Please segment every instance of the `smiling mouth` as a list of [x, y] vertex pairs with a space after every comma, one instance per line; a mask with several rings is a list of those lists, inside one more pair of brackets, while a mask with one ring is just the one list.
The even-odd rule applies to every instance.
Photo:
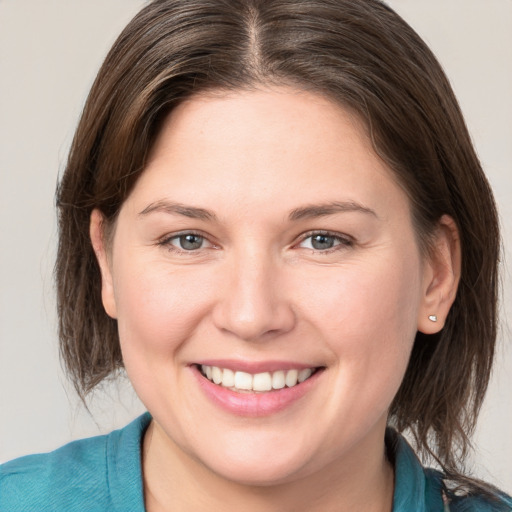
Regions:
[[255, 374], [207, 365], [198, 365], [199, 372], [207, 379], [215, 384], [239, 393], [261, 393], [280, 390], [284, 388], [291, 388], [299, 385], [308, 379], [322, 368], [316, 367], [301, 369], [278, 370], [271, 372], [264, 372]]

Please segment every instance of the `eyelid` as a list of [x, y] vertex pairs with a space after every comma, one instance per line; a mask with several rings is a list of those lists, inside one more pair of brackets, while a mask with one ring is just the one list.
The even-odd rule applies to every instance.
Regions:
[[340, 243], [329, 249], [322, 250], [312, 249], [307, 249], [320, 253], [327, 253], [340, 249], [338, 248], [349, 247], [353, 245], [355, 241], [352, 237], [348, 235], [343, 233], [326, 230], [311, 230], [300, 235], [298, 241], [295, 245], [296, 248], [298, 246], [306, 240], [316, 235], [320, 235], [332, 237], [336, 239]]
[[[205, 249], [217, 248], [219, 246], [211, 241], [208, 235], [198, 230], [187, 229], [176, 232], [167, 234], [160, 238], [156, 241], [156, 245], [161, 246], [172, 252], [180, 254], [185, 254], [192, 255], [196, 254]], [[208, 247], [202, 247], [196, 250], [185, 250], [178, 247], [172, 244], [171, 245], [171, 241], [185, 235], [192, 235], [200, 237], [206, 242], [208, 243]]]
[[[157, 240], [156, 245], [164, 247], [173, 252], [191, 255], [196, 254], [205, 249], [219, 248], [219, 246], [212, 241], [210, 236], [199, 230], [191, 230], [189, 229], [167, 234]], [[344, 233], [326, 230], [310, 230], [300, 235], [297, 242], [293, 244], [292, 248], [299, 248], [300, 244], [306, 240], [316, 235], [321, 235], [334, 238], [338, 243], [331, 248], [322, 250], [313, 248], [308, 250], [325, 254], [339, 249], [352, 246], [355, 241], [352, 237]], [[175, 245], [171, 244], [171, 241], [185, 235], [194, 235], [202, 238], [208, 245], [207, 247], [202, 247], [196, 250], [189, 250], [181, 249]]]

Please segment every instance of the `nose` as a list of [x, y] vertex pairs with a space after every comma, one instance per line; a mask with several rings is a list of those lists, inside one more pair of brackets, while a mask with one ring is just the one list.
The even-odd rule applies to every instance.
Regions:
[[222, 291], [213, 311], [213, 320], [218, 329], [232, 334], [242, 340], [254, 342], [269, 339], [288, 332], [293, 329], [296, 319], [291, 303], [282, 284], [282, 272], [277, 263], [273, 263], [267, 255], [255, 255], [251, 257], [240, 257], [230, 264], [223, 281]]

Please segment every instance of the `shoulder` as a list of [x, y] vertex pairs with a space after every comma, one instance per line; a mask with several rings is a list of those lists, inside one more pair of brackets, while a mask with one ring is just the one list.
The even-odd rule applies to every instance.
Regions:
[[[136, 501], [141, 501], [142, 491], [140, 463], [140, 444], [142, 433], [150, 419], [148, 415], [143, 415], [123, 429], [115, 431], [107, 435], [94, 437], [70, 443], [50, 453], [25, 456], [0, 466], [0, 481], [1, 509], [6, 512], [27, 510], [64, 511], [69, 512], [83, 510], [97, 511], [116, 510], [116, 501], [127, 496], [122, 488], [125, 481], [129, 482], [130, 491]], [[119, 478], [121, 471], [124, 478]]]
[[[448, 512], [512, 512], [512, 498], [497, 490], [494, 495], [472, 494], [460, 495], [448, 494], [446, 501], [447, 505], [445, 509]], [[425, 469], [425, 473], [427, 482], [427, 488], [434, 489], [438, 489], [444, 487], [443, 483], [444, 475], [438, 471], [431, 469]]]
[[73, 510], [75, 502], [81, 500], [84, 494], [99, 502], [98, 507], [105, 500], [106, 474], [106, 436], [100, 436], [71, 443], [51, 453], [31, 455], [19, 458], [0, 467], [0, 484], [3, 510], [34, 510], [34, 507], [44, 507], [50, 510], [64, 509]]
[[450, 505], [450, 512], [512, 512], [512, 502], [508, 496], [496, 496], [495, 500], [490, 501], [490, 499], [476, 496], [466, 496], [468, 497], [456, 498]]
[[413, 510], [420, 512], [436, 512], [444, 510], [446, 512], [512, 512], [512, 499], [504, 494], [497, 491], [493, 497], [475, 494], [462, 496], [457, 496], [447, 490], [445, 483], [445, 475], [436, 470], [424, 467], [405, 439], [395, 431], [388, 429], [386, 436], [386, 443], [388, 455], [394, 464], [395, 472], [395, 487], [393, 512], [409, 512]]

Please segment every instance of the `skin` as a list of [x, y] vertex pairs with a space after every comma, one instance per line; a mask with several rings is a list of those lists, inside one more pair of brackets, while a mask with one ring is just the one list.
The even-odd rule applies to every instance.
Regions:
[[[404, 375], [417, 329], [430, 334], [440, 330], [455, 296], [459, 273], [460, 255], [456, 230], [450, 217], [441, 218], [430, 257], [421, 255], [412, 223], [409, 200], [389, 170], [373, 151], [364, 127], [354, 115], [321, 96], [285, 87], [194, 97], [177, 107], [165, 121], [143, 174], [121, 208], [110, 245], [104, 244], [101, 212], [92, 212], [91, 237], [102, 271], [103, 301], [106, 312], [118, 321], [123, 358], [129, 378], [153, 418], [144, 440], [143, 468], [147, 510], [219, 510], [237, 506], [246, 511], [350, 510], [391, 511], [394, 473], [385, 456], [384, 439], [388, 410]], [[190, 365], [202, 360], [223, 358], [252, 362], [285, 361], [325, 368], [305, 395], [277, 413], [255, 418], [232, 414], [211, 401], [199, 387]], [[194, 218], [161, 205], [174, 203], [206, 210], [214, 217]], [[204, 237], [199, 249], [184, 251], [177, 236], [191, 231]], [[320, 232], [333, 236], [330, 250], [313, 248], [311, 234]], [[304, 208], [343, 202], [344, 208], [326, 213]], [[436, 324], [427, 319], [430, 314], [439, 316]], [[290, 215], [301, 208], [304, 215]]]

